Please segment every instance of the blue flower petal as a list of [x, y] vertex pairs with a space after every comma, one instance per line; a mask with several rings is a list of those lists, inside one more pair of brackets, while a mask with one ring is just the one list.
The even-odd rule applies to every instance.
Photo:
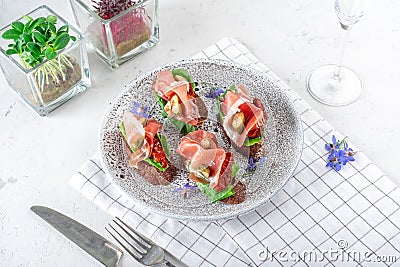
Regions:
[[352, 156], [348, 156], [347, 159], [347, 161], [355, 161], [355, 158]]
[[266, 158], [265, 157], [261, 157], [258, 161], [259, 164], [262, 164], [266, 162]]
[[334, 144], [338, 143], [337, 142], [335, 135], [332, 135], [332, 143]]
[[337, 157], [337, 152], [334, 150], [333, 149], [328, 157], [328, 160], [331, 160], [335, 157]]
[[332, 167], [333, 166], [333, 162], [329, 161], [326, 165], [326, 167]]
[[338, 163], [334, 165], [334, 169], [337, 171], [340, 171], [341, 167], [341, 164]]
[[325, 144], [325, 148], [327, 151], [331, 151], [332, 149], [331, 144]]

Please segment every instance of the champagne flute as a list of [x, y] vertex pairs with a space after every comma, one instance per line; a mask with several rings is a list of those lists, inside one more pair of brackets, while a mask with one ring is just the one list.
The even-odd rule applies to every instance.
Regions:
[[307, 79], [307, 88], [311, 95], [317, 100], [322, 103], [333, 106], [339, 106], [351, 104], [359, 98], [361, 94], [362, 84], [360, 79], [356, 73], [350, 69], [342, 65], [345, 49], [348, 42], [350, 31], [354, 24], [358, 22], [365, 12], [372, 0], [335, 0], [334, 5], [335, 11], [340, 23], [341, 27], [344, 31], [344, 35], [341, 47], [341, 52], [338, 57], [337, 64], [330, 64], [321, 66], [313, 70]]

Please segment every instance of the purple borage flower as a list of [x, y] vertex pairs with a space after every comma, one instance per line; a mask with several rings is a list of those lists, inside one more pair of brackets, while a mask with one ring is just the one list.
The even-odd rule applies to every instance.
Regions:
[[151, 116], [147, 113], [148, 109], [146, 106], [142, 106], [139, 102], [133, 101], [133, 105], [134, 105], [132, 109], [131, 108], [131, 112], [135, 115], [149, 119], [150, 117]]
[[249, 162], [245, 170], [248, 173], [254, 173], [257, 167], [257, 165], [261, 165], [265, 163], [266, 162], [266, 158], [264, 157], [259, 158], [258, 161], [255, 161], [253, 157], [250, 157], [249, 160]]
[[333, 134], [332, 139], [332, 143], [325, 144], [325, 149], [330, 152], [328, 157], [328, 161], [326, 165], [326, 167], [331, 167], [337, 171], [340, 171], [342, 167], [346, 165], [348, 161], [355, 161], [355, 160], [354, 156], [356, 152], [353, 151], [348, 145], [348, 144], [345, 137], [343, 140], [336, 140], [336, 138]]
[[174, 193], [179, 193], [183, 194], [184, 198], [186, 198], [187, 197], [190, 190], [196, 189], [198, 188], [197, 185], [191, 185], [188, 183], [187, 183], [181, 187], [179, 187], [173, 190]]
[[211, 89], [209, 93], [205, 95], [206, 98], [210, 98], [215, 99], [219, 97], [219, 96], [225, 92], [226, 91], [222, 88], [219, 87]]

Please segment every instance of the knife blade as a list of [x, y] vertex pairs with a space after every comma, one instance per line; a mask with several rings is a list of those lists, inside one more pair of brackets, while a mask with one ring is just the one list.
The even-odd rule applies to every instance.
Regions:
[[31, 210], [65, 236], [86, 252], [103, 264], [108, 267], [117, 266], [123, 253], [118, 247], [97, 233], [71, 218], [50, 208], [42, 206], [32, 206]]

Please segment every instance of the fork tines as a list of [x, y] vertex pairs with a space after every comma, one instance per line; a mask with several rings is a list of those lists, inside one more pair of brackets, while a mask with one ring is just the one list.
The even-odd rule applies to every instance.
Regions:
[[[117, 218], [112, 220], [114, 224], [108, 223], [109, 228], [107, 226], [105, 229], [128, 253], [138, 261], [150, 250], [152, 246], [151, 242], [145, 237], [137, 232], [131, 227], [121, 220], [120, 218], [116, 217]], [[110, 228], [113, 230], [108, 229]]]

